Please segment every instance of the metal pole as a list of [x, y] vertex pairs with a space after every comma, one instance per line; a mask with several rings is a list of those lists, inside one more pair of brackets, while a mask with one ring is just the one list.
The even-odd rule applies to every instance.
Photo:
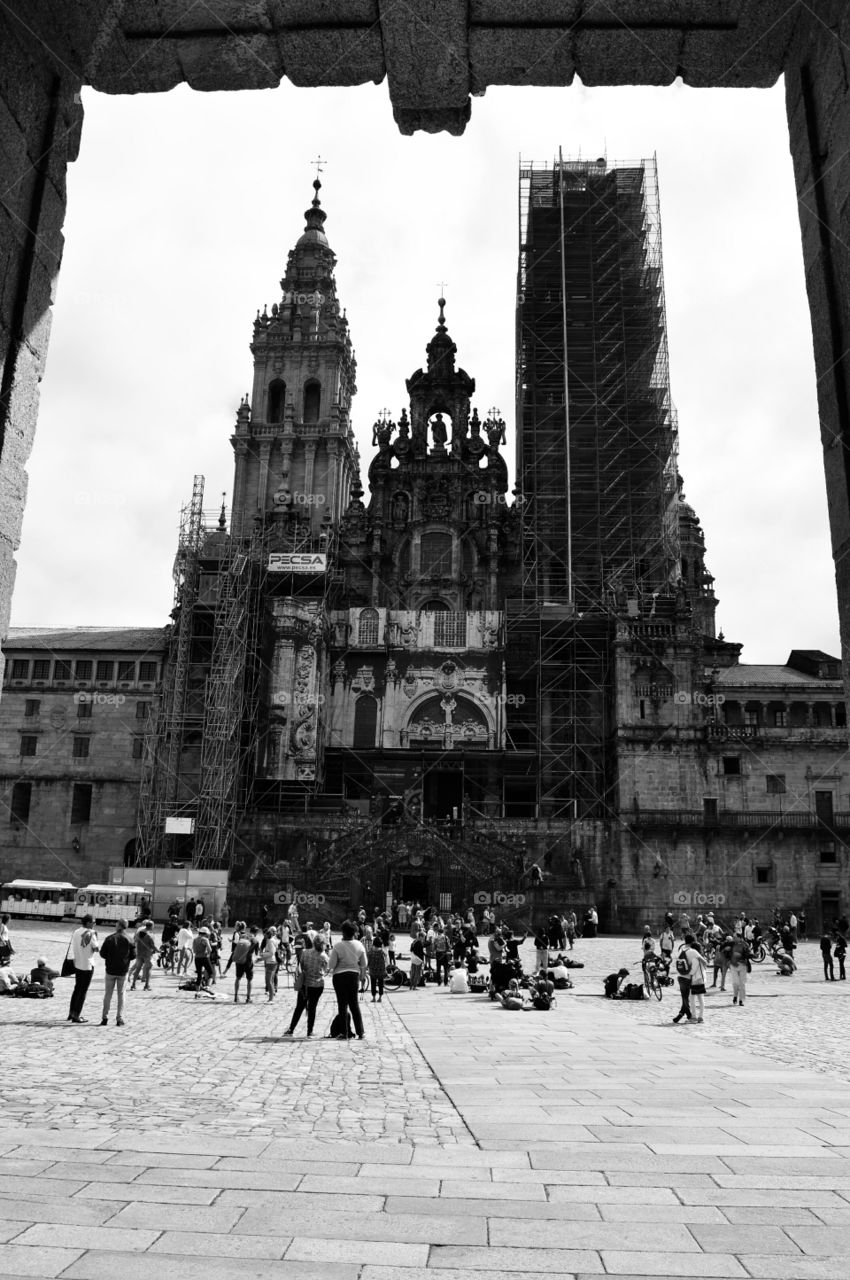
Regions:
[[563, 166], [562, 151], [559, 146], [559, 200], [562, 312], [564, 408], [566, 474], [567, 559], [567, 595], [568, 603], [573, 603], [572, 560], [572, 531], [571, 458], [570, 441], [571, 437], [569, 399], [568, 354], [567, 313], [563, 187]]

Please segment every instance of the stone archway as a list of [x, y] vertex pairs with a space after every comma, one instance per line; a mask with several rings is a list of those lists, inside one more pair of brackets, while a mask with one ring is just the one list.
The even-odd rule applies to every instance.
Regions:
[[275, 87], [285, 75], [294, 85], [354, 85], [385, 80], [399, 130], [462, 133], [470, 118], [470, 99], [492, 85], [570, 85], [576, 76], [586, 85], [670, 85], [678, 78], [693, 87], [768, 87], [785, 74], [790, 142], [796, 180], [814, 343], [819, 408], [843, 647], [850, 654], [850, 152], [850, 91], [844, 69], [844, 52], [850, 45], [850, 11], [842, 0], [705, 0], [691, 21], [679, 0], [609, 0], [520, 10], [496, 0], [471, 10], [467, 0], [446, 0], [438, 6], [419, 0], [400, 6], [381, 0], [352, 12], [348, 6], [324, 6], [320, 22], [296, 7], [257, 8], [240, 0], [226, 0], [167, 15], [151, 0], [91, 0], [87, 4], [57, 5], [48, 0], [12, 0], [0, 10], [0, 142], [5, 162], [0, 211], [0, 469], [0, 634], [6, 633], [26, 486], [25, 466], [33, 443], [40, 380], [47, 349], [52, 288], [61, 262], [66, 166], [77, 154], [82, 118], [78, 91], [86, 84], [108, 93], [164, 92], [182, 81], [201, 91]]

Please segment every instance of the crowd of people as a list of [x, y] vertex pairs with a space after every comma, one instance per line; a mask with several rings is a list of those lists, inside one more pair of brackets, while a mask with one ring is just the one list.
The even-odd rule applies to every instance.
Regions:
[[[770, 955], [780, 976], [790, 977], [798, 968], [794, 956], [800, 937], [805, 935], [805, 915], [775, 910], [773, 924], [764, 929], [756, 917], [740, 912], [729, 925], [721, 923], [711, 911], [698, 915], [693, 925], [685, 913], [677, 919], [671, 911], [666, 914], [657, 940], [648, 924], [643, 929], [641, 966], [644, 981], [640, 984], [626, 983], [630, 971], [624, 967], [604, 978], [604, 995], [609, 998], [642, 998], [652, 985], [649, 974], [665, 983], [674, 981], [666, 975], [674, 973], [679, 986], [680, 1006], [672, 1022], [703, 1023], [705, 1015], [705, 996], [710, 989], [725, 992], [730, 982], [733, 1006], [744, 1008], [747, 996], [747, 982], [754, 960]], [[825, 980], [835, 980], [833, 959], [837, 958], [840, 970], [839, 977], [844, 978], [849, 922], [843, 915], [821, 939]]]

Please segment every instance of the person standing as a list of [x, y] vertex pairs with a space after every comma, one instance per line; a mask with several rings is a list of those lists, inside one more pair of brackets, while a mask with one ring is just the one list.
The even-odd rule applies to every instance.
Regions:
[[259, 949], [255, 934], [251, 931], [240, 933], [231, 952], [225, 971], [225, 974], [233, 963], [236, 972], [234, 990], [234, 1002], [239, 1003], [239, 986], [243, 976], [246, 981], [246, 996], [245, 1003], [252, 1003], [251, 993], [253, 978], [253, 960]]
[[704, 1005], [706, 990], [705, 982], [706, 970], [706, 962], [697, 946], [694, 935], [689, 933], [684, 940], [686, 944], [683, 953], [689, 964], [690, 968], [689, 976], [690, 980], [689, 999], [694, 1020], [698, 1023], [704, 1022]]
[[0, 964], [7, 964], [14, 953], [9, 925], [10, 923], [10, 915], [4, 912], [0, 918]]
[[730, 954], [735, 941], [732, 935], [726, 935], [715, 947], [713, 957], [713, 974], [712, 987], [716, 987], [718, 975], [720, 978], [720, 992], [725, 992], [725, 984], [730, 964]]
[[197, 930], [203, 924], [205, 915], [205, 904], [203, 900], [199, 898], [196, 903], [195, 908], [194, 924]]
[[745, 1000], [747, 975], [751, 966], [751, 949], [745, 937], [735, 938], [729, 946], [729, 964], [732, 976], [733, 1004], [743, 1007]]
[[442, 984], [449, 985], [449, 976], [451, 952], [451, 946], [447, 935], [443, 928], [437, 926], [434, 933], [433, 946], [438, 986]]
[[375, 1002], [377, 992], [377, 1002], [381, 1002], [384, 991], [384, 983], [387, 970], [387, 954], [384, 948], [383, 935], [375, 938], [373, 945], [368, 955], [368, 965], [371, 989], [372, 1002]]
[[834, 968], [832, 954], [832, 938], [826, 931], [822, 936], [820, 942], [824, 971], [824, 978], [828, 981], [835, 981]]
[[131, 979], [131, 990], [135, 990], [139, 976], [143, 977], [144, 990], [150, 990], [150, 976], [156, 948], [151, 921], [146, 921], [137, 931], [135, 937], [135, 948], [136, 960]]
[[417, 935], [413, 939], [410, 946], [410, 968], [409, 975], [411, 992], [420, 985], [424, 963], [425, 948], [423, 939], [421, 935]]
[[358, 990], [361, 978], [367, 972], [367, 960], [365, 948], [355, 938], [355, 928], [351, 921], [346, 920], [342, 925], [342, 937], [330, 951], [329, 966], [336, 995], [341, 1026], [346, 1027], [346, 1014], [349, 1010], [358, 1039], [364, 1039], [364, 1031], [358, 996]]
[[839, 969], [839, 980], [846, 980], [845, 961], [847, 946], [847, 939], [839, 932], [836, 936], [833, 953], [834, 959], [838, 961]]
[[124, 994], [126, 980], [130, 964], [136, 952], [133, 943], [126, 935], [128, 924], [127, 920], [121, 919], [116, 922], [115, 930], [105, 938], [100, 950], [101, 958], [104, 964], [104, 996], [102, 1009], [101, 1026], [107, 1026], [113, 992], [117, 992], [116, 1025], [123, 1026]]
[[177, 976], [187, 973], [190, 960], [192, 959], [193, 953], [194, 933], [188, 922], [179, 929], [176, 939], [177, 952], [176, 957], [175, 972]]
[[305, 1008], [307, 1012], [307, 1037], [312, 1038], [317, 1007], [324, 990], [324, 979], [328, 969], [328, 959], [325, 953], [325, 942], [322, 934], [316, 934], [310, 947], [305, 947], [298, 964], [301, 975], [301, 985], [298, 989], [296, 1005], [293, 1012], [289, 1027], [284, 1033], [285, 1038], [292, 1036]]
[[67, 1020], [77, 1023], [83, 1023], [88, 1020], [81, 1015], [93, 974], [93, 957], [99, 950], [97, 935], [93, 929], [93, 917], [88, 914], [82, 917], [80, 926], [73, 933], [71, 943], [75, 974], [75, 982], [71, 997]]
[[276, 930], [273, 926], [265, 932], [261, 953], [265, 969], [265, 988], [268, 1001], [273, 1001], [277, 988], [277, 975], [279, 960], [279, 942]]
[[692, 934], [686, 934], [684, 945], [680, 949], [677, 959], [677, 977], [680, 990], [681, 1006], [679, 1011], [672, 1021], [678, 1024], [685, 1016], [688, 1022], [693, 1022], [693, 1016], [690, 1005], [691, 971], [690, 959], [687, 954], [688, 944], [688, 938], [692, 938]]

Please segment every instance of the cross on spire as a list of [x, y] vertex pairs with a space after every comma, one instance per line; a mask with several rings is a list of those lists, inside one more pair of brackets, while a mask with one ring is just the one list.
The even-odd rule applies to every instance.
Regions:
[[498, 421], [499, 417], [499, 408], [494, 406], [489, 409], [489, 414], [492, 421]]
[[446, 281], [438, 282], [440, 290], [440, 296], [443, 297], [445, 293]]
[[309, 163], [316, 167], [317, 178], [320, 178], [327, 161], [320, 156]]

